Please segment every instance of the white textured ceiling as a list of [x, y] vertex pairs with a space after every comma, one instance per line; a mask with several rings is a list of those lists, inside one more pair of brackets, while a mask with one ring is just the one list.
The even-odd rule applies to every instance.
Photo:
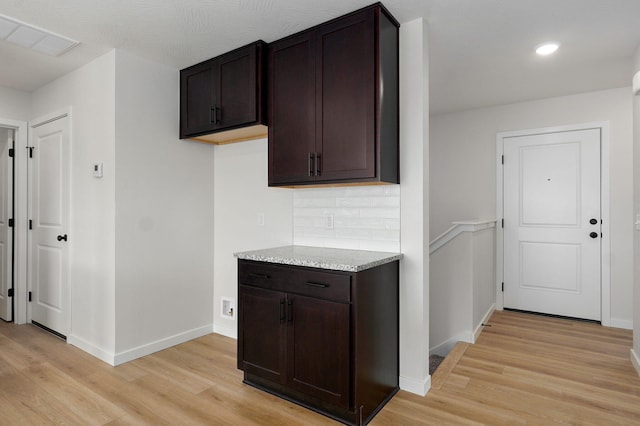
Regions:
[[[633, 52], [640, 43], [640, 0], [385, 0], [384, 3], [401, 23], [424, 16], [429, 25], [430, 59], [430, 100], [432, 112], [445, 112], [631, 85]], [[62, 56], [54, 58], [0, 41], [0, 85], [30, 92], [116, 47], [135, 54], [180, 69], [258, 39], [269, 42], [367, 5], [372, 0], [0, 0], [0, 13], [80, 41], [80, 45]], [[555, 56], [541, 59], [533, 54], [533, 46], [547, 40], [558, 40], [562, 46]]]

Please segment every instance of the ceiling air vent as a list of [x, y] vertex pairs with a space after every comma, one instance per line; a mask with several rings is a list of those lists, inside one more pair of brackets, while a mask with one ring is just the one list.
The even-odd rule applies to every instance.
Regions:
[[0, 15], [0, 39], [7, 41], [32, 50], [52, 56], [58, 56], [79, 44], [79, 42], [43, 29], [38, 28], [3, 15]]

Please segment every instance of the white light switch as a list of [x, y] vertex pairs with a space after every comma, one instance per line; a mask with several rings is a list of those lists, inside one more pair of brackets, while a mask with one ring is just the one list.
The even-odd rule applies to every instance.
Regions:
[[93, 166], [93, 176], [97, 178], [102, 178], [103, 176], [103, 163], [94, 163]]

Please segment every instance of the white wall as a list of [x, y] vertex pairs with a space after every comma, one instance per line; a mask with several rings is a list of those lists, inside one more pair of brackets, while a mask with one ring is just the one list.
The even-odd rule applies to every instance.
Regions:
[[458, 341], [473, 343], [482, 329], [481, 325], [495, 309], [495, 269], [494, 265], [495, 241], [495, 223], [472, 223], [458, 224], [456, 228], [437, 239], [439, 243], [431, 245], [430, 266], [430, 353], [446, 356]]
[[29, 93], [13, 89], [0, 86], [0, 118], [3, 118], [22, 121], [27, 121], [30, 117], [30, 108], [31, 96]]
[[430, 259], [430, 320], [429, 325], [430, 353], [445, 356], [453, 347], [457, 341], [471, 342], [474, 291], [473, 293], [473, 235], [469, 232], [464, 232], [431, 254]]
[[610, 179], [611, 221], [611, 308], [612, 324], [627, 327], [631, 325], [633, 315], [632, 302], [632, 276], [633, 264], [632, 249], [633, 183], [631, 101], [630, 88], [616, 89], [468, 111], [431, 116], [431, 148], [430, 178], [433, 183], [431, 187], [431, 228], [435, 236], [447, 229], [452, 221], [476, 218], [496, 218], [496, 183], [495, 140], [497, 132], [519, 130], [602, 121], [610, 121], [610, 147], [611, 175]]
[[[142, 59], [117, 49], [115, 64], [115, 194], [116, 198], [115, 283], [116, 364], [148, 352], [211, 332], [213, 313], [213, 150], [211, 146], [179, 140], [179, 70]], [[103, 160], [96, 156], [93, 161]]]
[[[267, 139], [217, 146], [206, 146], [214, 155], [214, 213], [212, 222], [215, 229], [214, 270], [214, 330], [218, 333], [232, 337], [237, 337], [237, 321], [221, 317], [221, 297], [231, 297], [237, 304], [237, 260], [232, 253], [272, 247], [291, 245], [293, 240], [292, 205], [293, 190], [284, 188], [269, 188], [267, 184]], [[259, 214], [264, 215], [264, 225], [259, 224]]]
[[474, 334], [481, 324], [486, 318], [487, 314], [495, 309], [495, 228], [489, 228], [474, 233], [473, 238], [473, 316], [472, 321]]
[[[113, 354], [115, 347], [115, 151], [115, 51], [111, 52], [35, 91], [32, 95], [32, 118], [37, 118], [64, 108], [71, 107], [71, 127], [72, 131], [71, 154], [71, 200], [70, 259], [71, 325], [68, 341], [104, 359]], [[104, 162], [104, 178], [96, 179], [91, 175], [92, 165], [96, 161]]]
[[[633, 348], [631, 356], [637, 371], [640, 375], [640, 230], [636, 229], [634, 233], [634, 294], [633, 298], [634, 324], [634, 329]], [[634, 96], [633, 111], [633, 128], [634, 150], [633, 154], [634, 162], [634, 219], [638, 219], [636, 215], [640, 215], [640, 94]], [[635, 56], [635, 62], [634, 73], [640, 73], [640, 46], [638, 46]]]
[[428, 30], [426, 21], [422, 18], [402, 24], [400, 31], [400, 134], [401, 250], [404, 255], [400, 265], [400, 385], [402, 389], [419, 394], [425, 394], [431, 386], [428, 370], [429, 338], [429, 256], [428, 252], [429, 238], [429, 159]]

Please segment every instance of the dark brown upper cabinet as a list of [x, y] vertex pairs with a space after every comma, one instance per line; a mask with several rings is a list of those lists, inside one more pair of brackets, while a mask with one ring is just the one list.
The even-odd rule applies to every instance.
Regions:
[[265, 105], [266, 106], [264, 64], [266, 56], [266, 44], [261, 40], [182, 70], [180, 74], [180, 139], [189, 138], [211, 143], [227, 143], [267, 136]]
[[269, 170], [269, 186], [286, 186], [351, 183], [399, 183], [399, 109], [398, 54], [399, 24], [382, 5], [378, 3], [316, 27], [271, 43], [268, 50]]

